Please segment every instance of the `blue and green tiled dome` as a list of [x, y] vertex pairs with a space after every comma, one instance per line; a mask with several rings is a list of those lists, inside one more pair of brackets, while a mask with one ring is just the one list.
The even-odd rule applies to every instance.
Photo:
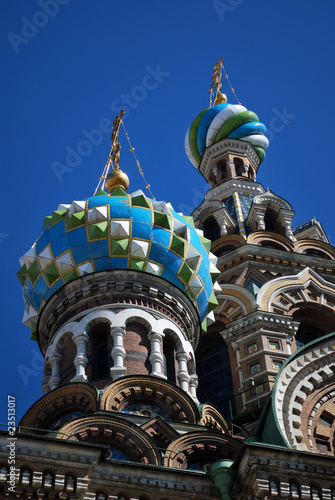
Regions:
[[92, 197], [82, 201], [73, 201], [71, 205], [59, 205], [52, 215], [45, 218], [44, 227], [38, 239], [31, 248], [20, 260], [22, 266], [18, 273], [23, 289], [25, 308], [23, 323], [31, 327], [33, 336], [39, 315], [44, 305], [56, 291], [67, 283], [86, 274], [113, 269], [131, 269], [160, 276], [181, 290], [193, 301], [202, 323], [217, 304], [214, 291], [219, 290], [219, 285], [214, 282], [219, 273], [215, 266], [216, 258], [210, 251], [211, 242], [202, 236], [201, 231], [195, 230], [192, 218], [183, 216], [175, 212], [169, 204], [148, 199], [141, 190], [129, 195], [119, 188], [110, 195], [102, 191]]
[[197, 115], [190, 126], [186, 134], [185, 143], [185, 147], [188, 158], [194, 167], [198, 170], [202, 156], [206, 148], [224, 139], [229, 138], [245, 141], [251, 143], [262, 162], [265, 157], [265, 151], [269, 144], [266, 134], [266, 128], [264, 124], [260, 123], [257, 115], [253, 112], [247, 110], [243, 105], [235, 105], [224, 102], [207, 108]]

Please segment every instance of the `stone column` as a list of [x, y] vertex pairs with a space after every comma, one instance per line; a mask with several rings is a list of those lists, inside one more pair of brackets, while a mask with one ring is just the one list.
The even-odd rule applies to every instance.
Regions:
[[189, 386], [190, 376], [188, 372], [188, 370], [187, 363], [190, 358], [188, 354], [184, 351], [180, 351], [176, 353], [176, 357], [178, 361], [179, 365], [179, 369], [177, 375], [180, 385], [181, 389], [185, 391], [186, 392], [188, 392]]
[[265, 210], [264, 208], [256, 208], [256, 216], [257, 226], [257, 230], [265, 230], [265, 224], [264, 220]]
[[126, 354], [126, 352], [123, 346], [123, 338], [126, 334], [126, 331], [122, 328], [118, 327], [111, 330], [111, 335], [113, 336], [114, 346], [111, 352], [111, 354], [113, 361], [113, 367], [110, 368], [110, 374], [112, 379], [114, 380], [125, 375], [126, 375], [126, 368], [124, 365], [124, 361]]
[[59, 353], [55, 353], [51, 356], [50, 360], [50, 364], [52, 368], [52, 371], [51, 376], [49, 380], [49, 386], [51, 390], [53, 390], [57, 388], [61, 379], [60, 376], [60, 362], [63, 356]]
[[77, 354], [74, 361], [74, 364], [76, 368], [76, 373], [75, 377], [71, 379], [71, 382], [87, 382], [88, 378], [86, 374], [86, 368], [88, 360], [86, 356], [86, 344], [89, 340], [87, 335], [85, 333], [73, 338], [77, 348]]
[[164, 374], [162, 369], [163, 365], [163, 357], [161, 351], [162, 342], [164, 335], [163, 333], [152, 332], [148, 335], [151, 345], [151, 353], [149, 357], [149, 360], [151, 364], [151, 374], [149, 375], [165, 378], [167, 377]]
[[225, 210], [226, 209], [222, 208], [213, 213], [213, 215], [215, 218], [220, 227], [220, 236], [224, 236], [228, 234], [227, 227], [225, 219]]
[[227, 175], [228, 177], [232, 177], [233, 175], [233, 170], [234, 164], [233, 160], [229, 160], [226, 162], [227, 168]]
[[189, 386], [190, 390], [190, 394], [193, 400], [196, 402], [198, 401], [197, 397], [196, 392], [198, 385], [198, 379], [197, 375], [191, 375], [190, 377]]

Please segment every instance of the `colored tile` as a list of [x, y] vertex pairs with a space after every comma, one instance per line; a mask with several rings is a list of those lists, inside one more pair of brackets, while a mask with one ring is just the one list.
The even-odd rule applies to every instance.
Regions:
[[193, 276], [194, 272], [192, 268], [186, 263], [184, 263], [179, 271], [178, 276], [182, 281], [186, 286], [190, 281]]
[[109, 257], [109, 244], [107, 239], [103, 240], [102, 240], [91, 242], [89, 246], [90, 251], [93, 259], [98, 259], [104, 257]]
[[26, 264], [24, 264], [17, 273], [17, 275], [19, 279], [22, 286], [24, 285], [26, 279], [27, 273], [27, 271]]
[[172, 238], [172, 240], [170, 244], [170, 250], [171, 250], [178, 254], [179, 256], [184, 257], [186, 248], [186, 244], [184, 240], [175, 235], [173, 235]]
[[130, 258], [129, 267], [131, 269], [142, 271], [145, 265], [146, 264], [144, 260], [141, 260]]
[[[177, 274], [183, 262], [183, 259], [182, 259], [177, 255], [169, 251], [167, 253], [165, 264], [167, 268], [176, 274]], [[149, 260], [154, 260], [152, 259], [151, 259], [151, 255]]]
[[151, 224], [152, 220], [152, 213], [150, 209], [141, 208], [135, 207], [133, 207], [131, 211], [131, 218], [135, 221], [146, 222], [150, 224]]
[[157, 263], [161, 265], [165, 265], [166, 258], [168, 251], [167, 247], [160, 245], [155, 242], [152, 242], [150, 249], [149, 256], [149, 260]]
[[112, 257], [111, 260], [111, 268], [114, 269], [127, 269], [128, 267], [128, 258], [126, 257]]
[[56, 258], [61, 254], [65, 252], [69, 247], [69, 245], [67, 233], [63, 234], [57, 238], [51, 241], [51, 248], [53, 253]]
[[55, 263], [52, 263], [43, 274], [46, 279], [47, 283], [50, 285], [52, 285], [59, 277], [60, 276]]
[[63, 279], [67, 282], [69, 282], [77, 278], [78, 276], [77, 271], [74, 269], [63, 275]]
[[88, 199], [88, 208], [96, 207], [99, 206], [104, 205], [108, 205], [109, 203], [109, 198], [107, 194], [103, 191], [100, 191], [98, 192], [102, 194], [100, 195], [96, 194], [95, 196]]
[[49, 234], [48, 229], [44, 229], [40, 235], [36, 242], [36, 253], [38, 254], [48, 245], [49, 241]]
[[61, 280], [56, 281], [53, 285], [47, 292], [44, 299], [47, 300], [59, 289], [63, 286], [64, 286], [64, 282]]
[[129, 240], [127, 239], [115, 239], [111, 240], [111, 250], [112, 256], [123, 256], [128, 254]]
[[170, 242], [171, 236], [171, 232], [167, 230], [154, 227], [151, 234], [152, 234], [151, 239], [156, 243], [164, 246], [168, 248]]
[[85, 219], [86, 213], [85, 211], [82, 211], [74, 213], [73, 214], [67, 217], [67, 230], [69, 231], [74, 228], [79, 227], [85, 224]]
[[40, 269], [36, 260], [29, 268], [27, 272], [32, 284], [34, 284], [37, 278], [40, 274]]
[[132, 197], [132, 205], [134, 206], [145, 207], [150, 208], [150, 204], [148, 200], [145, 195], [140, 195]]
[[70, 249], [75, 247], [84, 244], [82, 243], [87, 243], [87, 239], [86, 226], [80, 228], [78, 228], [72, 231], [70, 231], [67, 235]]
[[171, 271], [166, 268], [164, 268], [160, 276], [168, 281], [173, 282], [174, 278], [175, 278], [175, 274]]
[[43, 225], [43, 229], [47, 227], [49, 225], [52, 218], [52, 216], [45, 216], [44, 218]]
[[32, 291], [32, 285], [29, 278], [28, 277], [25, 281], [23, 289], [23, 297], [25, 304], [28, 304], [29, 302]]
[[104, 257], [102, 258], [98, 258], [94, 260], [95, 269], [96, 271], [100, 271], [107, 270], [111, 268], [111, 259], [108, 257]]
[[133, 221], [132, 224], [132, 236], [136, 238], [147, 239], [149, 240], [151, 235], [152, 226], [150, 224], [143, 222]]
[[91, 240], [107, 238], [108, 234], [108, 225], [107, 221], [103, 221], [103, 222], [89, 224], [88, 228], [89, 230], [89, 235]]
[[[34, 290], [32, 295], [34, 296], [35, 293], [39, 295], [41, 299], [42, 299], [49, 289], [49, 287], [45, 280], [43, 276], [40, 276], [37, 281], [34, 287]], [[33, 304], [35, 308], [36, 308], [34, 304]]]
[[63, 219], [62, 221], [61, 221], [53, 226], [49, 229], [49, 241], [51, 241], [56, 238], [65, 233], [65, 224]]
[[171, 217], [163, 213], [154, 211], [154, 225], [157, 226], [162, 227], [166, 229], [170, 229], [171, 227]]
[[88, 260], [92, 257], [90, 249], [88, 245], [89, 244], [83, 244], [81, 245], [71, 249], [72, 256], [76, 265], [79, 265], [84, 262]]
[[52, 217], [50, 222], [50, 226], [52, 226], [61, 221], [64, 219], [67, 212], [67, 210], [57, 210], [53, 212]]

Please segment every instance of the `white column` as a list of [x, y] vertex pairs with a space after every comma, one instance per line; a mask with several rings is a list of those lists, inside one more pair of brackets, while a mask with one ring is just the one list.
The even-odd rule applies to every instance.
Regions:
[[49, 386], [51, 390], [53, 390], [57, 388], [61, 379], [60, 376], [60, 362], [63, 356], [59, 353], [55, 353], [51, 356], [50, 360], [50, 364], [52, 368], [52, 372], [51, 376], [49, 380]]
[[123, 338], [126, 334], [126, 331], [122, 328], [118, 327], [111, 330], [111, 334], [113, 337], [114, 345], [111, 354], [113, 361], [113, 367], [110, 368], [110, 374], [112, 379], [114, 380], [125, 375], [126, 375], [126, 368], [124, 365], [124, 361], [126, 354], [126, 352], [123, 346]]
[[225, 219], [225, 210], [226, 209], [222, 208], [213, 213], [213, 215], [215, 218], [220, 227], [220, 236], [224, 236], [228, 234], [227, 227]]
[[259, 230], [265, 230], [265, 224], [264, 220], [265, 210], [264, 208], [256, 208], [256, 212], [257, 228]]
[[[233, 160], [228, 160], [226, 163], [227, 166], [230, 172], [231, 177], [232, 175], [232, 171], [234, 164]], [[228, 175], [228, 170], [227, 173]]]
[[190, 390], [190, 394], [191, 396], [195, 401], [196, 402], [198, 401], [197, 397], [196, 392], [198, 385], [198, 379], [197, 375], [191, 375], [189, 383]]
[[89, 340], [87, 335], [85, 333], [73, 338], [77, 348], [77, 354], [74, 360], [74, 364], [76, 368], [76, 373], [75, 377], [71, 379], [71, 382], [87, 382], [88, 378], [86, 374], [86, 368], [88, 360], [86, 356], [86, 344]]
[[179, 370], [177, 375], [180, 385], [181, 389], [188, 393], [190, 377], [188, 370], [187, 363], [190, 358], [188, 354], [184, 351], [176, 352], [176, 356], [179, 364]]
[[167, 377], [163, 373], [162, 367], [163, 365], [163, 357], [161, 353], [161, 348], [164, 335], [163, 333], [152, 332], [148, 335], [151, 345], [151, 353], [149, 357], [149, 360], [151, 364], [151, 374], [149, 375], [165, 378]]

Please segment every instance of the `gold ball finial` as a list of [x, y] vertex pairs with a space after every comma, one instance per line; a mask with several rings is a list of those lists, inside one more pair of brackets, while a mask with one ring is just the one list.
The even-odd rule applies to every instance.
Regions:
[[129, 186], [129, 179], [127, 175], [122, 170], [118, 168], [119, 169], [115, 169], [107, 175], [105, 182], [105, 185], [108, 190], [110, 194], [114, 191], [119, 187], [122, 188], [126, 192]]
[[227, 96], [224, 94], [220, 92], [218, 92], [218, 93], [215, 100], [214, 105], [220, 104], [222, 103], [226, 103], [227, 101]]

